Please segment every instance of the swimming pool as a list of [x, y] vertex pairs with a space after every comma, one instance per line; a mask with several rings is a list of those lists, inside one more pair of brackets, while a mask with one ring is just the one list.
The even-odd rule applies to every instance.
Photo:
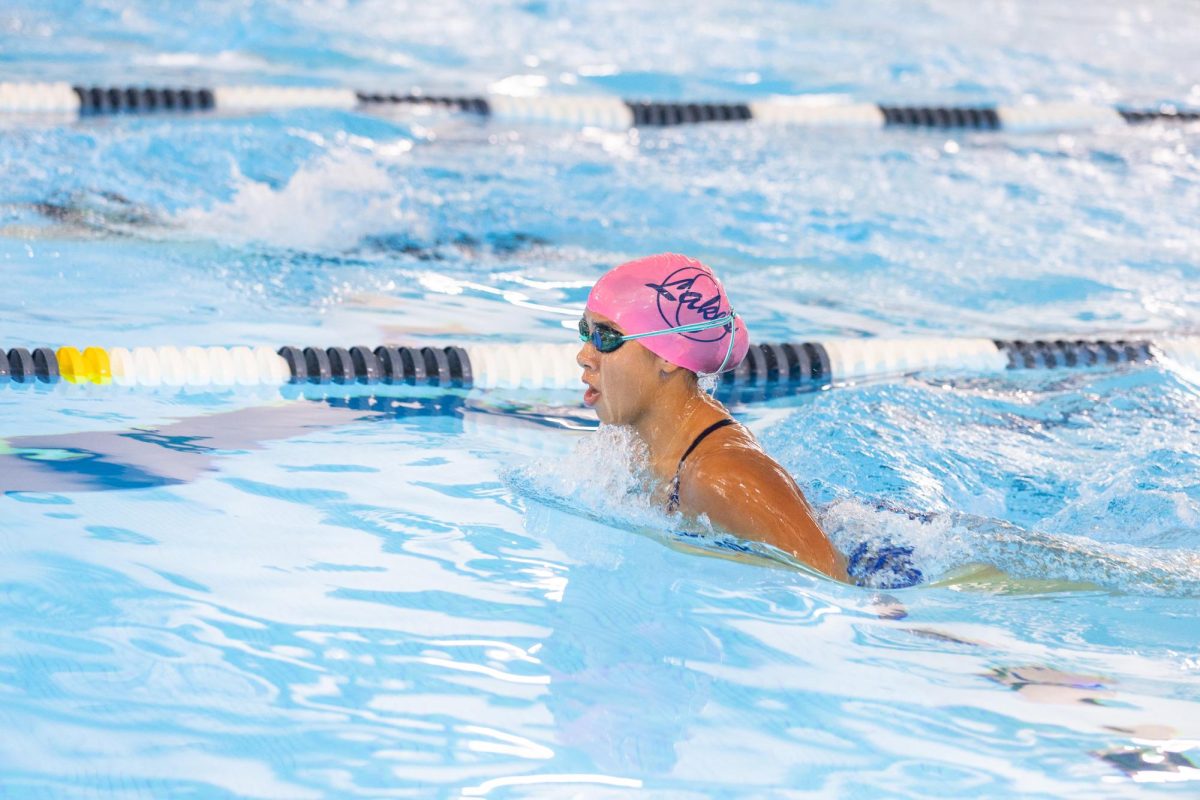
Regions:
[[[1136, 367], [994, 374], [930, 373], [735, 406], [734, 411], [804, 486], [840, 546], [885, 539], [911, 546], [930, 584], [888, 593], [837, 584], [681, 537], [633, 495], [637, 455], [616, 431], [597, 433], [576, 392], [335, 392], [325, 401], [290, 401], [268, 387], [197, 391], [10, 385], [0, 390], [0, 717], [0, 784], [10, 797], [1105, 797], [1194, 795], [1200, 773], [1200, 375], [1170, 362]], [[921, 335], [1018, 338], [1196, 332], [1200, 318], [1200, 139], [1194, 124], [1038, 134], [797, 129], [731, 124], [627, 132], [501, 123], [463, 115], [300, 110], [255, 115], [109, 118], [68, 125], [8, 125], [0, 139], [1, 346], [562, 342], [603, 267], [633, 255], [679, 249], [717, 265], [757, 341]], [[877, 4], [869, 14], [847, 3], [444, 4], [397, 13], [386, 4], [209, 4], [187, 11], [147, 3], [12, 3], [0, 15], [5, 79], [171, 84], [258, 83], [746, 100], [777, 94], [837, 94], [868, 101], [999, 103], [1023, 99], [1200, 103], [1191, 64], [1197, 13], [1191, 5]]]

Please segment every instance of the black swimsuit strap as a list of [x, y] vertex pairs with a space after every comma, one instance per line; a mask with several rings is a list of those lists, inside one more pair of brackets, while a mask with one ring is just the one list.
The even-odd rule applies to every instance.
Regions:
[[698, 434], [691, 444], [683, 454], [680, 459], [677, 469], [677, 473], [682, 467], [686, 459], [705, 438], [720, 428], [736, 423], [732, 418], [725, 418], [714, 423]]
[[734, 420], [730, 418], [725, 418], [709, 426], [696, 437], [681, 457], [671, 484], [667, 507], [668, 513], [674, 513], [678, 510], [679, 504], [680, 472], [686, 459], [705, 438], [717, 430], [728, 425], [734, 424]]

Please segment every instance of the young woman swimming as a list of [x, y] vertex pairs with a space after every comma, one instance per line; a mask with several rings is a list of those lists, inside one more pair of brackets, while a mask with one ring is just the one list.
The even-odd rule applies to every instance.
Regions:
[[648, 446], [650, 471], [659, 481], [658, 495], [667, 510], [695, 518], [705, 515], [715, 527], [744, 538], [770, 543], [829, 576], [845, 581], [846, 563], [817, 524], [810, 507], [792, 477], [760, 447], [750, 432], [731, 418], [724, 406], [700, 388], [698, 376], [736, 368], [750, 347], [746, 326], [730, 305], [723, 288], [709, 267], [694, 259], [678, 254], [660, 254], [621, 264], [602, 276], [592, 289], [578, 330], [583, 345], [576, 358], [583, 371], [584, 403], [595, 408], [601, 423], [632, 426]]

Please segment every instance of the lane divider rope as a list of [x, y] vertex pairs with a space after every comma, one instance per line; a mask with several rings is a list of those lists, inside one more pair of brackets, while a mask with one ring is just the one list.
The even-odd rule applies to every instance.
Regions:
[[171, 88], [136, 86], [84, 86], [65, 83], [0, 82], [0, 113], [86, 116], [201, 111], [249, 112], [304, 108], [365, 109], [392, 106], [422, 106], [476, 114], [511, 121], [549, 122], [620, 129], [720, 122], [753, 121], [765, 124], [822, 127], [910, 128], [1033, 131], [1085, 129], [1116, 124], [1136, 124], [1161, 121], [1190, 122], [1200, 121], [1200, 110], [1165, 103], [1151, 108], [1115, 107], [1076, 103], [1052, 103], [1012, 106], [919, 106], [839, 102], [807, 96], [777, 97], [745, 103], [650, 102], [599, 96], [552, 96], [518, 97], [497, 94], [481, 97], [365, 92], [336, 88], [265, 86], [219, 86], [207, 88]]
[[[489, 389], [577, 389], [582, 371], [576, 362], [579, 344], [469, 344], [465, 346], [293, 347], [149, 347], [77, 348], [72, 346], [0, 349], [0, 386], [58, 383], [156, 387], [221, 387], [296, 384], [390, 384]], [[961, 338], [831, 339], [818, 342], [752, 344], [742, 364], [720, 377], [724, 388], [779, 388], [798, 392], [843, 382], [936, 370], [950, 370], [986, 374], [1008, 370], [1078, 368], [1154, 362], [1166, 358], [1192, 369], [1200, 369], [1200, 335], [1157, 339], [1065, 340], [1001, 340]]]

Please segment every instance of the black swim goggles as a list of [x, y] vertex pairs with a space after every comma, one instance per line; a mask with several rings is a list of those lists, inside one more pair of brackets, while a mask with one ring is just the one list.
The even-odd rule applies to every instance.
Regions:
[[589, 327], [586, 317], [581, 317], [578, 324], [580, 342], [585, 343], [589, 342], [601, 353], [610, 353], [618, 349], [627, 341], [670, 333], [687, 333], [725, 326], [729, 326], [731, 333], [729, 346], [718, 372], [724, 369], [733, 352], [736, 333], [736, 326], [734, 321], [738, 315], [731, 309], [730, 312], [710, 320], [654, 331], [636, 334], [621, 334], [610, 326], [600, 323]]

